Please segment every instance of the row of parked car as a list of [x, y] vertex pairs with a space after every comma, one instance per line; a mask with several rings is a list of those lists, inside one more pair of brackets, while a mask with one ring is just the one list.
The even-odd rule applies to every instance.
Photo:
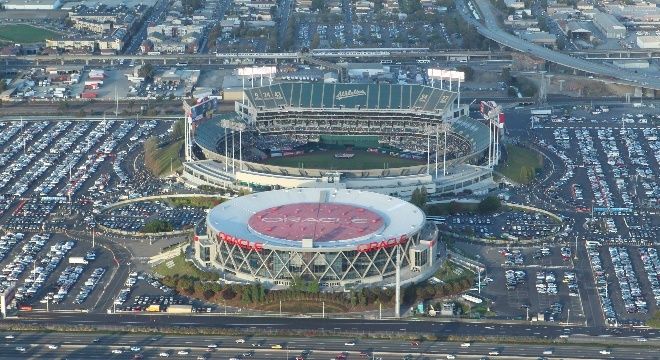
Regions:
[[83, 304], [100, 281], [105, 272], [105, 268], [96, 268], [85, 283], [82, 285], [80, 293], [76, 297], [73, 302], [75, 304]]
[[588, 178], [592, 189], [595, 206], [600, 207], [614, 207], [614, 199], [604, 175], [604, 171], [591, 135], [589, 129], [576, 129], [575, 132], [577, 138], [577, 142], [581, 145], [579, 149], [583, 162], [586, 167]]
[[[39, 136], [48, 126], [48, 122], [37, 122], [25, 127], [15, 140], [6, 146], [4, 150], [5, 158], [5, 162], [2, 166], [2, 172], [0, 172], [0, 189], [4, 192], [9, 192], [7, 186], [16, 184], [19, 176], [26, 173], [26, 168], [31, 165], [33, 161], [37, 156], [37, 152], [27, 151], [29, 145], [30, 149], [34, 145], [40, 148], [45, 138], [38, 139], [33, 145], [33, 140]], [[23, 194], [22, 190], [13, 195], [18, 196]], [[18, 158], [14, 159], [17, 154]]]
[[125, 287], [121, 289], [114, 301], [114, 305], [123, 305], [128, 299], [133, 288], [137, 282], [138, 278], [138, 272], [131, 272], [125, 283]]
[[596, 284], [602, 311], [606, 322], [611, 325], [615, 324], [618, 320], [609, 289], [606, 274], [602, 264], [602, 260], [598, 249], [599, 245], [587, 243], [587, 251], [591, 266], [594, 279]]
[[0, 261], [4, 260], [4, 259], [9, 253], [17, 243], [23, 240], [26, 234], [20, 233], [9, 233], [0, 237]]
[[[54, 141], [69, 128], [71, 124], [70, 120], [62, 122], [57, 122], [32, 144], [24, 144], [24, 150], [28, 153], [24, 153], [19, 160], [15, 161], [13, 165], [28, 163], [24, 171], [20, 171], [20, 177], [16, 178], [8, 192], [16, 196], [20, 196], [24, 194], [37, 179], [41, 178], [53, 165], [62, 154], [59, 148], [63, 141], [63, 138]], [[44, 152], [48, 148], [52, 150], [48, 152]], [[48, 122], [43, 124], [48, 127]], [[53, 147], [50, 146], [56, 141]], [[29, 153], [27, 148], [29, 145]], [[13, 144], [20, 146], [20, 144]]]
[[515, 290], [516, 286], [520, 284], [525, 284], [527, 275], [524, 270], [515, 270], [509, 269], [505, 271], [506, 286], [507, 290]]
[[27, 267], [34, 264], [36, 255], [44, 246], [46, 242], [34, 237], [32, 239], [23, 245], [20, 252], [14, 255], [14, 258], [7, 264], [3, 268], [2, 273], [0, 276], [0, 291], [4, 292], [10, 287], [16, 284]]
[[58, 157], [54, 168], [50, 173], [42, 182], [35, 187], [34, 192], [42, 196], [46, 196], [52, 193], [53, 190], [66, 179], [72, 176], [77, 164], [80, 160], [83, 153], [91, 150], [102, 133], [93, 131], [87, 134], [97, 124], [90, 122], [78, 122], [62, 137], [60, 142], [51, 148], [49, 152]]
[[59, 277], [57, 281], [57, 292], [53, 295], [52, 299], [54, 303], [59, 303], [63, 301], [66, 297], [76, 282], [77, 282], [84, 270], [84, 265], [78, 265], [74, 266], [67, 266], [62, 272]]
[[555, 273], [551, 271], [539, 271], [536, 275], [536, 287], [538, 294], [558, 295], [558, 292]]
[[657, 250], [654, 248], [639, 247], [639, 251], [641, 259], [644, 265], [644, 268], [647, 274], [647, 277], [651, 285], [652, 290], [656, 306], [660, 306], [660, 259]]
[[[61, 262], [68, 252], [73, 246], [73, 242], [60, 242], [51, 246], [49, 250], [41, 260], [38, 267], [35, 263], [29, 275], [25, 280], [24, 285], [17, 288], [16, 298], [17, 302], [22, 302], [28, 300], [37, 294], [43, 287], [50, 276]], [[42, 249], [50, 237], [50, 233], [46, 235], [36, 235], [29, 241], [34, 241], [37, 236], [36, 246]]]
[[[617, 143], [616, 138], [620, 138], [625, 142], [630, 142], [633, 136], [628, 136], [628, 130], [620, 130], [618, 135], [614, 135], [614, 129], [610, 128], [600, 129], [597, 132], [607, 158], [607, 162], [610, 167], [614, 177], [614, 183], [618, 189], [624, 205], [619, 207], [633, 208], [633, 198], [635, 195], [630, 176], [629, 170], [634, 170], [634, 168], [629, 168], [626, 163]], [[628, 151], [629, 156], [631, 149], [626, 147]]]
[[[65, 196], [70, 193], [74, 193], [78, 191], [87, 179], [94, 175], [100, 166], [106, 158], [112, 155], [115, 149], [123, 138], [133, 129], [135, 123], [131, 121], [121, 123], [119, 127], [113, 131], [112, 136], [107, 136], [99, 146], [99, 148], [95, 154], [88, 154], [86, 159], [84, 159], [83, 163], [77, 167], [73, 176], [74, 181], [69, 182], [66, 187], [59, 192], [57, 196]], [[105, 135], [106, 129], [110, 129], [115, 125], [116, 121], [105, 121], [98, 125], [91, 134], [94, 134], [95, 144]], [[86, 146], [88, 149], [80, 154], [88, 152], [91, 147]]]
[[610, 247], [609, 251], [614, 267], [615, 274], [619, 284], [624, 305], [628, 313], [634, 313], [639, 312], [644, 313], [648, 313], [647, 303], [641, 289], [637, 275], [633, 267], [628, 251], [625, 247]]
[[573, 272], [564, 272], [563, 282], [566, 283], [569, 291], [569, 296], [579, 296], [579, 286], [578, 286], [576, 274]]

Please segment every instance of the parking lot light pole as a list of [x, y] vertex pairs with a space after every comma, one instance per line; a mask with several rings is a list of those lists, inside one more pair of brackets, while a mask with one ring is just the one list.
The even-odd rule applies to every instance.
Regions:
[[577, 256], [578, 250], [578, 235], [576, 235], [575, 238], [575, 250], [574, 259], [577, 260], [578, 258], [578, 254]]

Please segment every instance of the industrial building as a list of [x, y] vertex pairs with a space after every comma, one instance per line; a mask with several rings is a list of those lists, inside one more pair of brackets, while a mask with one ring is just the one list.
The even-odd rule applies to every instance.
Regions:
[[600, 12], [595, 12], [593, 19], [594, 25], [601, 31], [606, 38], [613, 39], [621, 39], [626, 37], [627, 31], [624, 25], [616, 19], [613, 15]]

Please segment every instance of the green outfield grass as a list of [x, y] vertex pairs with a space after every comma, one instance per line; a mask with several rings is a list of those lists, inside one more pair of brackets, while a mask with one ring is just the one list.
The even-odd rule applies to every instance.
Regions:
[[340, 153], [343, 151], [318, 151], [311, 153], [289, 157], [281, 157], [269, 158], [263, 162], [267, 164], [277, 166], [313, 169], [359, 170], [368, 169], [381, 169], [385, 167], [390, 168], [406, 167], [425, 164], [426, 162], [379, 154], [370, 153], [365, 151], [353, 151], [356, 155], [351, 159], [338, 159], [334, 158], [334, 153]]
[[533, 180], [537, 173], [543, 166], [543, 158], [539, 153], [527, 148], [515, 145], [506, 145], [507, 157], [505, 163], [498, 166], [496, 170], [508, 178], [518, 183], [527, 184]]
[[58, 37], [58, 33], [50, 30], [24, 24], [12, 24], [10, 25], [0, 25], [0, 40], [15, 43], [29, 43], [42, 42], [49, 38]]

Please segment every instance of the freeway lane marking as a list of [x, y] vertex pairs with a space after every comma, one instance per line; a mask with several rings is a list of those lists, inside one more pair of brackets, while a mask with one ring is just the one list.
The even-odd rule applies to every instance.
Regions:
[[265, 324], [241, 323], [229, 323], [225, 325], [232, 326], [282, 326], [286, 324], [271, 324], [265, 323]]

